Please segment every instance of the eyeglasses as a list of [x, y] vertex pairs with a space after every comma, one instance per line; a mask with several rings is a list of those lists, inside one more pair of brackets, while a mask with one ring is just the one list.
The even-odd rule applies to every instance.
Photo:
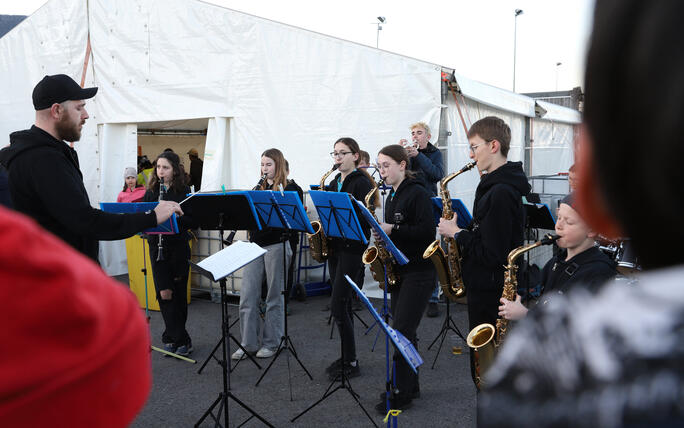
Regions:
[[474, 154], [477, 148], [482, 145], [484, 144], [488, 144], [492, 142], [494, 140], [489, 140], [491, 141], [486, 141], [469, 147], [470, 151], [470, 152]]
[[347, 155], [348, 154], [353, 153], [350, 151], [346, 152], [330, 152], [330, 156], [333, 158], [341, 158]]

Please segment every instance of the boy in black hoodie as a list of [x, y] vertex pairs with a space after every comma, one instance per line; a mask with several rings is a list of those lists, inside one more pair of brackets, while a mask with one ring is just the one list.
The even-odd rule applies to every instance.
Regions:
[[523, 243], [524, 213], [521, 198], [529, 193], [530, 186], [523, 171], [521, 162], [507, 162], [511, 136], [510, 129], [500, 118], [490, 116], [475, 122], [469, 130], [470, 158], [477, 162], [477, 167], [481, 175], [481, 180], [476, 190], [473, 213], [473, 220], [467, 229], [461, 229], [456, 225], [457, 215], [452, 220], [440, 219], [439, 234], [448, 237], [454, 237], [461, 250], [462, 260], [462, 275], [467, 292], [469, 323], [470, 330], [481, 323], [497, 324], [499, 300], [502, 294], [504, 279], [504, 267], [508, 253]]

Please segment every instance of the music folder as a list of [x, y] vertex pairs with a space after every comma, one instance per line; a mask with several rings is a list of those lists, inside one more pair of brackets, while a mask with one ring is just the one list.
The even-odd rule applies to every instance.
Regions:
[[[457, 215], [457, 224], [459, 228], [466, 229], [472, 221], [472, 216], [467, 208], [460, 199], [451, 199], [452, 207], [453, 212]], [[440, 218], [442, 217], [443, 207], [442, 199], [438, 197], [432, 197], [433, 214], [435, 219], [435, 224], [439, 224]]]
[[198, 263], [189, 262], [194, 268], [204, 276], [216, 282], [248, 264], [259, 257], [263, 256], [267, 251], [254, 243], [241, 241], [237, 241]]
[[370, 301], [349, 276], [345, 275], [347, 281], [357, 294], [363, 303], [376, 321], [383, 329], [392, 342], [415, 373], [417, 374], [417, 368], [423, 364], [423, 360], [414, 346], [403, 334], [389, 326], [377, 312]]
[[[101, 210], [105, 212], [120, 214], [145, 212], [153, 210], [158, 204], [158, 202], [145, 202], [123, 203], [103, 203], [100, 203]], [[142, 233], [153, 235], [167, 235], [179, 233], [176, 214], [175, 213], [168, 219], [155, 227], [144, 230]]]

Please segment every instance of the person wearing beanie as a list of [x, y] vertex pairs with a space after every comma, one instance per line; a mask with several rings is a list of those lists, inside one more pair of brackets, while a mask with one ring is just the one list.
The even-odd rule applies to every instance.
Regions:
[[82, 128], [89, 116], [85, 108], [85, 100], [93, 98], [99, 88], [81, 88], [70, 76], [59, 74], [44, 77], [34, 88], [32, 96], [36, 112], [35, 125], [28, 129], [10, 134], [10, 145], [0, 151], [0, 161], [9, 172], [10, 193], [14, 209], [36, 220], [41, 226], [93, 260], [98, 260], [99, 240], [119, 240], [160, 224], [174, 213], [183, 214], [177, 202], [168, 201], [160, 203], [154, 210], [146, 213], [117, 214], [104, 212], [92, 207], [84, 185], [77, 152], [66, 143], [80, 140]]
[[[553, 294], [563, 294], [576, 285], [583, 285], [594, 293], [605, 283], [616, 275], [616, 263], [595, 246], [596, 233], [586, 224], [577, 210], [574, 197], [571, 193], [562, 200], [558, 209], [555, 231], [559, 238], [556, 243], [562, 250], [548, 261], [543, 268], [541, 286], [543, 295], [536, 304], [546, 304]], [[503, 297], [500, 299], [499, 316], [511, 320], [519, 320], [527, 315], [528, 309], [521, 303], [521, 296], [517, 295], [515, 301], [510, 301]]]
[[190, 181], [190, 185], [194, 187], [194, 192], [200, 191], [203, 167], [203, 161], [199, 157], [197, 149], [191, 148], [187, 153], [190, 159], [190, 171], [189, 175]]
[[150, 338], [145, 318], [134, 296], [125, 286], [106, 276], [95, 263], [52, 235], [47, 233], [26, 216], [0, 207], [0, 285], [0, 308], [3, 330], [0, 348], [0, 427], [126, 427], [132, 422], [145, 403], [151, 388]]
[[119, 194], [116, 201], [120, 203], [140, 202], [144, 197], [146, 190], [144, 186], [137, 186], [137, 176], [136, 169], [132, 167], [125, 168], [124, 177], [124, 185], [123, 189]]

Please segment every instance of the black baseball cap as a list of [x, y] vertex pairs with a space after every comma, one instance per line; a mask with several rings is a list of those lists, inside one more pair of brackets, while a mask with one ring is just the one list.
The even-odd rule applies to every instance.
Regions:
[[94, 97], [98, 89], [97, 87], [83, 88], [70, 77], [64, 74], [56, 74], [58, 75], [46, 76], [34, 87], [32, 98], [35, 110], [42, 110], [50, 107], [56, 103], [61, 103], [68, 100], [82, 100]]

